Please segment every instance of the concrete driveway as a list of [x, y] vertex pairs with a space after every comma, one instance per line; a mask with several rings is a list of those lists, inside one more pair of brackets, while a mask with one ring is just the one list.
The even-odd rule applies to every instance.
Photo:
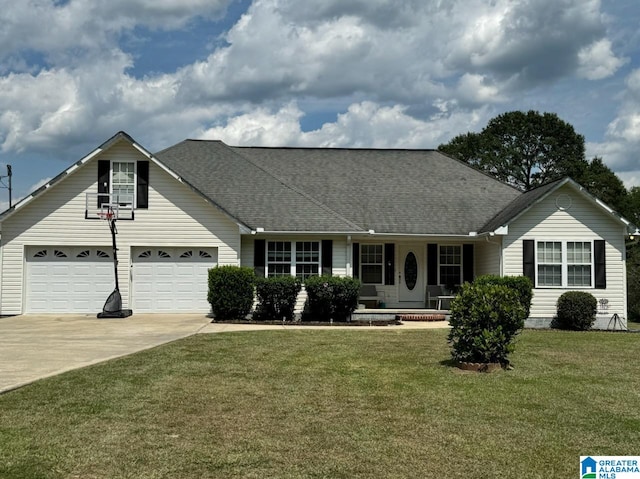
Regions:
[[[48, 315], [28, 315], [0, 318], [0, 394], [46, 377], [134, 353], [198, 333], [216, 333], [238, 331], [313, 329], [347, 329], [360, 331], [367, 330], [390, 330], [386, 327], [376, 326], [314, 326], [211, 323], [209, 318], [201, 314], [138, 314], [122, 319], [98, 319], [93, 315], [52, 314]], [[410, 322], [389, 327], [395, 329], [415, 329], [448, 327], [448, 323], [442, 322]]]
[[93, 315], [52, 315], [28, 315], [0, 318], [0, 393], [19, 387], [39, 379], [150, 348], [197, 333], [209, 323], [210, 319], [201, 314], [153, 315], [137, 314], [125, 319], [98, 319]]

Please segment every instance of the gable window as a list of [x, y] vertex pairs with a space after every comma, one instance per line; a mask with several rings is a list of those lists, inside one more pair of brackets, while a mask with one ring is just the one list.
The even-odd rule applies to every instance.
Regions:
[[320, 262], [320, 242], [316, 241], [299, 241], [295, 242], [281, 241], [269, 241], [267, 244], [267, 277], [294, 275], [303, 281], [310, 276], [319, 274]]
[[[105, 203], [117, 203], [122, 209], [147, 209], [149, 205], [149, 161], [122, 161], [98, 160], [97, 207], [101, 208]], [[87, 211], [91, 208], [88, 194], [87, 199]]]
[[448, 287], [451, 287], [462, 284], [462, 262], [461, 245], [439, 245], [439, 275], [440, 279], [439, 283]]
[[360, 265], [360, 277], [363, 283], [368, 284], [383, 284], [383, 244], [362, 244], [360, 247], [361, 258]]
[[591, 242], [575, 241], [538, 241], [536, 245], [537, 249], [537, 286], [542, 287], [591, 287], [593, 283], [592, 275], [593, 271], [593, 256], [592, 252], [593, 246]]
[[114, 161], [112, 164], [112, 179], [111, 183], [112, 187], [112, 191], [111, 191], [114, 201], [117, 201], [120, 206], [134, 207], [135, 189], [135, 162], [120, 162]]

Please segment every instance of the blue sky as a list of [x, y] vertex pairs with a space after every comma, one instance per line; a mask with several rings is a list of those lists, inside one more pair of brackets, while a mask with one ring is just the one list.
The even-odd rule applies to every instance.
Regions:
[[[533, 110], [555, 112], [586, 137], [588, 158], [599, 155], [629, 186], [640, 186], [640, 5], [636, 0], [401, 0], [115, 0], [19, 1], [0, 0], [0, 175], [12, 164], [15, 201], [87, 154], [118, 131], [124, 130], [150, 151], [157, 151], [187, 138], [219, 139], [234, 145], [434, 148], [461, 133], [481, 130], [490, 118], [509, 110]], [[0, 190], [0, 207], [7, 207], [5, 190]]]

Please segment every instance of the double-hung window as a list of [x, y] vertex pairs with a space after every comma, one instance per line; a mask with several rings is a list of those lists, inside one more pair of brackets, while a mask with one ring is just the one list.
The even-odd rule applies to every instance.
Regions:
[[537, 286], [542, 287], [591, 287], [593, 283], [593, 265], [592, 242], [576, 241], [537, 241]]
[[120, 206], [134, 207], [135, 189], [136, 182], [135, 169], [135, 162], [121, 162], [113, 161], [112, 166], [111, 191], [113, 202], [117, 202]]
[[362, 283], [369, 284], [383, 284], [383, 244], [362, 244], [360, 247], [361, 251], [360, 258], [360, 276]]
[[292, 275], [304, 280], [310, 276], [319, 274], [320, 266], [320, 243], [317, 241], [299, 241], [295, 242], [283, 241], [267, 241], [267, 274], [269, 277], [280, 276], [287, 276]]
[[440, 279], [439, 283], [449, 287], [462, 284], [462, 260], [461, 245], [439, 245], [439, 271]]
[[316, 241], [300, 241], [295, 243], [296, 256], [295, 267], [295, 273], [297, 277], [304, 281], [307, 277], [319, 274], [320, 256], [320, 244]]
[[578, 287], [590, 287], [592, 275], [592, 251], [590, 242], [566, 242], [567, 256], [567, 285]]

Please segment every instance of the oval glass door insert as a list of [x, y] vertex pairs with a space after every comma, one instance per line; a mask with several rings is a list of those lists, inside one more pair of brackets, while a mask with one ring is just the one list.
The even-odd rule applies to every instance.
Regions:
[[411, 291], [415, 288], [417, 281], [418, 271], [417, 258], [413, 252], [409, 252], [405, 258], [404, 271], [405, 282], [407, 289]]

